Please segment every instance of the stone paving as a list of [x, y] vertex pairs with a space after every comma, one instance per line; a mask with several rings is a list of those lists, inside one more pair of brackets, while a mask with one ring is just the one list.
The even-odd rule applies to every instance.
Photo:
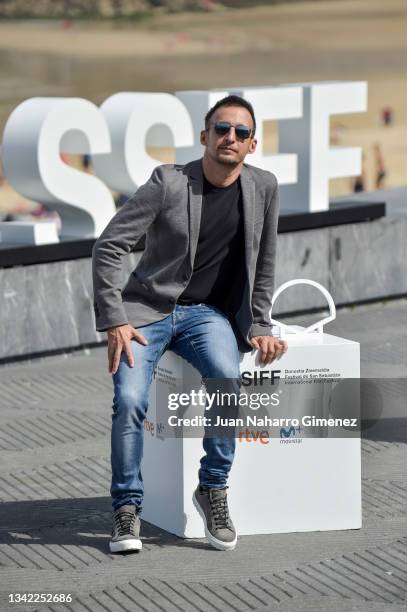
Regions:
[[[109, 490], [110, 478], [110, 419], [112, 386], [107, 367], [105, 346], [0, 367], [0, 478], [1, 492], [0, 517], [0, 611], [14, 610], [129, 611], [243, 611], [247, 610], [359, 612], [367, 610], [390, 612], [407, 610], [407, 431], [405, 414], [407, 369], [407, 300], [398, 300], [343, 309], [325, 331], [361, 341], [362, 376], [385, 378], [382, 389], [387, 399], [381, 421], [363, 433], [363, 529], [357, 530], [241, 537], [234, 553], [219, 553], [208, 546], [204, 540], [183, 540], [143, 522], [143, 553], [132, 555], [112, 555], [107, 551], [111, 522]], [[72, 593], [72, 603], [9, 604], [8, 593]]]

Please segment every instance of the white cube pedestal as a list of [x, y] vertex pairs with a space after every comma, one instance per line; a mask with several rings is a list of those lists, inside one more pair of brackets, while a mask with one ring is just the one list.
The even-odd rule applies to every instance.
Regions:
[[[361, 468], [360, 437], [299, 438], [297, 434], [280, 438], [279, 433], [266, 438], [248, 441], [245, 436], [237, 437], [236, 453], [228, 483], [228, 496], [231, 515], [239, 535], [326, 530], [356, 529], [361, 527]], [[169, 425], [163, 422], [163, 415], [175, 414], [168, 407], [168, 393], [198, 391], [201, 387], [201, 376], [186, 361], [168, 351], [160, 360], [150, 393], [150, 405], [145, 427], [144, 459], [142, 468], [145, 486], [143, 519], [181, 537], [205, 537], [202, 521], [192, 503], [192, 494], [197, 485], [197, 474], [203, 450], [201, 438], [167, 438], [162, 433]], [[256, 351], [242, 355], [241, 372], [280, 371], [281, 380], [291, 376], [334, 375], [340, 378], [358, 378], [360, 374], [360, 355], [358, 343], [327, 334], [311, 333], [306, 335], [287, 337], [288, 351], [280, 360], [265, 366], [259, 364]], [[312, 414], [309, 406], [299, 406], [298, 414]]]

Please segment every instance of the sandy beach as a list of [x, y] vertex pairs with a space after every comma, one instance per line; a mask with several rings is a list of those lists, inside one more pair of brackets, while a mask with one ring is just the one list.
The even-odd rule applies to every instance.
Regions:
[[[334, 0], [330, 2], [307, 2], [246, 9], [227, 9], [210, 13], [162, 14], [139, 22], [119, 23], [82, 21], [64, 25], [61, 21], [0, 22], [0, 123], [2, 127], [13, 108], [27, 98], [40, 95], [81, 96], [98, 103], [117, 91], [161, 91], [247, 85], [271, 85], [316, 80], [366, 80], [368, 84], [368, 109], [367, 113], [337, 116], [332, 120], [341, 127], [337, 132], [339, 146], [362, 146], [366, 157], [367, 189], [374, 189], [374, 172], [373, 144], [380, 141], [387, 171], [386, 186], [406, 185], [407, 147], [407, 3], [403, 0]], [[5, 185], [0, 190], [0, 211], [11, 210], [18, 202], [25, 207], [24, 200]], [[331, 196], [349, 193], [351, 179], [337, 179], [330, 182]], [[276, 148], [275, 125], [266, 125], [265, 149], [271, 151]], [[394, 111], [394, 125], [385, 127], [381, 124], [380, 113], [386, 105]], [[173, 151], [160, 151], [160, 160], [171, 161]]]

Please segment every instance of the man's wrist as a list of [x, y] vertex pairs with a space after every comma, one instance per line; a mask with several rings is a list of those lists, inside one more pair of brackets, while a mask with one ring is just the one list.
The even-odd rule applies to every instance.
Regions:
[[128, 325], [127, 321], [126, 323], [121, 323], [113, 325], [112, 325], [106, 330], [108, 333], [115, 330], [120, 327], [122, 327]]
[[119, 326], [129, 324], [125, 313], [115, 312], [109, 312], [103, 314], [103, 316], [96, 317], [96, 327], [97, 331], [104, 332], [108, 331], [111, 328]]
[[251, 326], [249, 333], [249, 338], [260, 336], [273, 336], [272, 331], [272, 327], [268, 325], [264, 325], [253, 323]]

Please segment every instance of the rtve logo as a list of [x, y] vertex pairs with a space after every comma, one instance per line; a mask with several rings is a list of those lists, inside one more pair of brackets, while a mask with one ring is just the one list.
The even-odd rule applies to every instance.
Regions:
[[251, 385], [258, 386], [256, 385], [262, 386], [266, 380], [271, 382], [269, 383], [273, 386], [276, 379], [280, 379], [281, 370], [262, 370], [260, 371], [254, 371], [256, 372], [246, 371], [241, 373], [241, 377], [243, 386], [247, 386]]
[[155, 433], [155, 427], [154, 422], [151, 421], [147, 419], [145, 419], [143, 424], [144, 430], [148, 432], [154, 437]]
[[238, 439], [240, 443], [244, 442], [249, 443], [253, 442], [254, 443], [260, 442], [260, 444], [264, 445], [269, 444], [270, 440], [270, 433], [266, 430], [258, 431], [260, 430], [249, 430], [247, 427], [246, 429], [238, 433]]

